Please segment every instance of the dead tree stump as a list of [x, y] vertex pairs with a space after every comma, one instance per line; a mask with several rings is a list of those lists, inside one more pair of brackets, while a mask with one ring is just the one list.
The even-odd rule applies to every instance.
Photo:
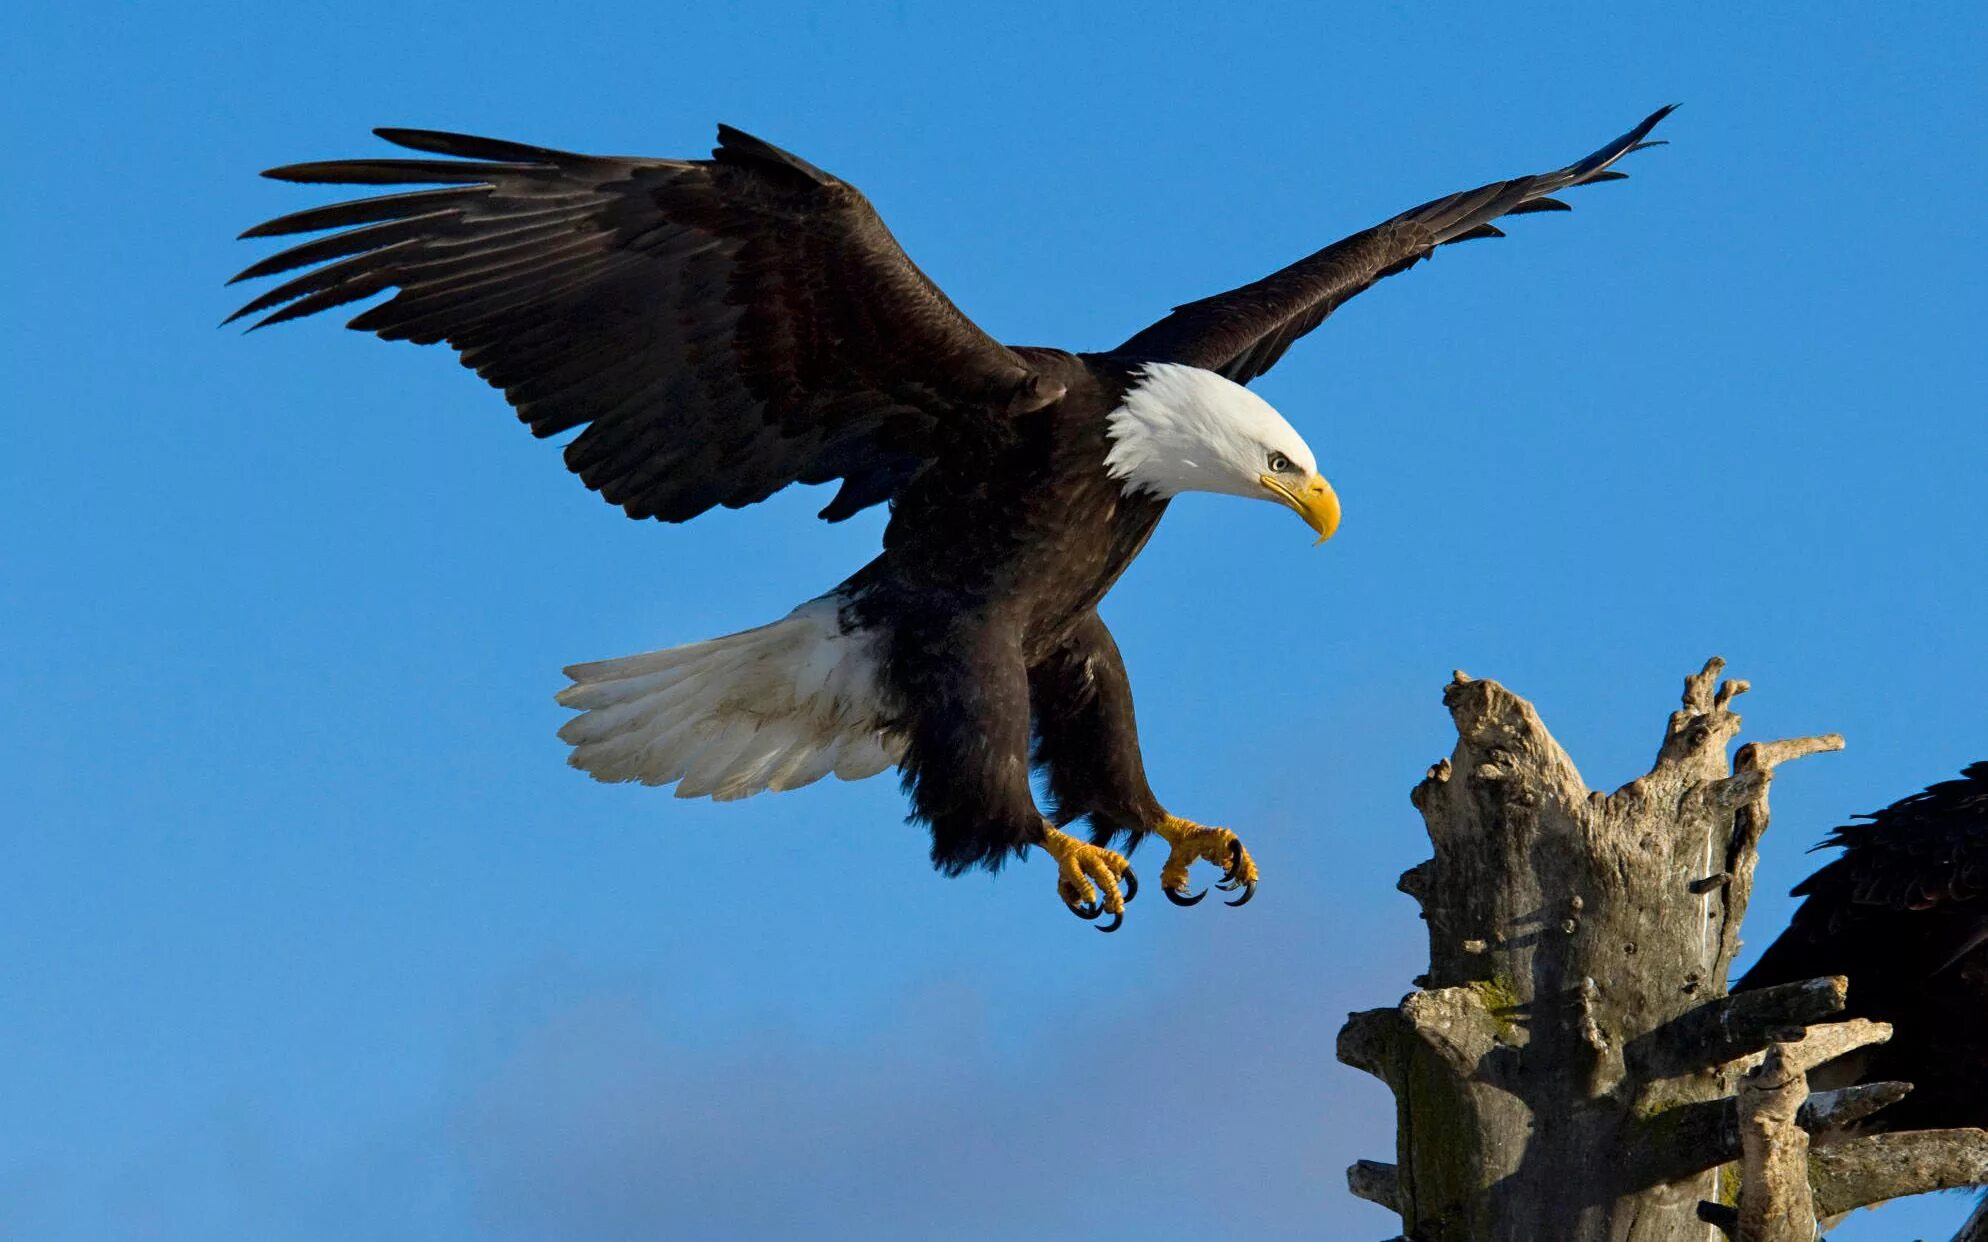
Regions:
[[[1412, 1242], [1705, 1242], [1715, 1225], [1751, 1242], [1813, 1234], [1815, 1216], [1931, 1187], [1926, 1178], [1872, 1172], [1887, 1136], [1849, 1140], [1809, 1157], [1808, 1137], [1820, 1146], [1910, 1088], [1882, 1083], [1809, 1096], [1804, 1075], [1819, 1049], [1883, 1032], [1819, 1028], [1814, 1043], [1792, 1042], [1844, 1005], [1844, 980], [1822, 979], [1727, 997], [1724, 990], [1768, 817], [1767, 792], [1777, 763], [1843, 745], [1836, 735], [1746, 745], [1726, 759], [1741, 720], [1729, 707], [1746, 682], [1720, 682], [1721, 660], [1689, 678], [1650, 772], [1611, 794], [1590, 791], [1531, 705], [1496, 683], [1456, 675], [1444, 694], [1460, 739], [1413, 793], [1436, 853], [1400, 878], [1429, 924], [1430, 971], [1398, 1006], [1352, 1014], [1339, 1037], [1339, 1058], [1384, 1080], [1397, 1096], [1397, 1162], [1361, 1161], [1347, 1172], [1352, 1192], [1396, 1210]], [[1933, 1184], [1988, 1178], [1978, 1130], [1929, 1134], [1946, 1158]], [[1789, 1169], [1809, 1170], [1792, 1199]]]

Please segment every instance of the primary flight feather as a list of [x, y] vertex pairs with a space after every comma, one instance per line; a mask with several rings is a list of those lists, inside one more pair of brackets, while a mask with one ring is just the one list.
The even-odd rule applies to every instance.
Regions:
[[[1096, 608], [1180, 492], [1216, 492], [1286, 504], [1324, 539], [1338, 527], [1340, 506], [1303, 437], [1245, 386], [1351, 296], [1452, 242], [1499, 235], [1498, 217], [1565, 208], [1553, 193], [1621, 175], [1610, 166], [1645, 142], [1668, 108], [1569, 167], [1439, 198], [1334, 244], [1251, 285], [1182, 306], [1109, 352], [1003, 346], [978, 328], [914, 265], [858, 190], [791, 153], [724, 125], [710, 160], [602, 157], [431, 130], [378, 129], [379, 137], [437, 158], [327, 161], [274, 168], [266, 176], [303, 183], [430, 187], [307, 209], [247, 230], [245, 237], [324, 233], [248, 267], [236, 280], [302, 271], [242, 307], [260, 327], [394, 291], [348, 324], [385, 338], [449, 344], [541, 437], [582, 429], [564, 450], [569, 469], [632, 517], [684, 522], [713, 507], [754, 504], [792, 483], [840, 483], [821, 516], [836, 521], [880, 502], [892, 506], [881, 554], [834, 589], [768, 625], [718, 639], [567, 669], [571, 762], [603, 780], [675, 785], [677, 795], [731, 798], [898, 767], [938, 868], [954, 874], [1042, 846], [1058, 865], [1058, 894], [1074, 913], [1114, 930], [1137, 884], [1124, 854], [1151, 832], [1169, 843], [1161, 889], [1183, 905], [1192, 862], [1216, 862], [1237, 906], [1254, 894], [1258, 869], [1234, 833], [1169, 814], [1146, 783], [1124, 666]], [[1030, 791], [1030, 770], [1044, 769], [1054, 807], [1046, 817]], [[1091, 825], [1088, 843], [1061, 830], [1081, 817]]]

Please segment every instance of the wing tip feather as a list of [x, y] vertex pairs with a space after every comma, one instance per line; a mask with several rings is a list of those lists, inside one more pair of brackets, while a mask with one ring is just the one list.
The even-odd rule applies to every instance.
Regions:
[[381, 126], [370, 131], [382, 140], [407, 149], [461, 158], [539, 164], [569, 162], [588, 158], [569, 151], [454, 131], [409, 127]]
[[771, 167], [798, 174], [814, 184], [825, 186], [834, 184], [836, 179], [814, 164], [772, 143], [720, 121], [717, 127], [718, 145], [712, 150], [713, 159], [721, 163], [743, 163], [765, 168]]

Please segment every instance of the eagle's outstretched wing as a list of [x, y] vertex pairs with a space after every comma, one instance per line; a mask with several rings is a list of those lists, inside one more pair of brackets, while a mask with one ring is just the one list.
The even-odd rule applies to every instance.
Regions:
[[1501, 216], [1570, 208], [1549, 195], [1570, 187], [1627, 176], [1609, 169], [1620, 157], [1649, 144], [1647, 136], [1675, 105], [1659, 109], [1632, 130], [1583, 159], [1560, 170], [1498, 182], [1431, 201], [1335, 243], [1263, 279], [1225, 293], [1182, 305], [1111, 352], [1126, 357], [1188, 364], [1216, 371], [1242, 384], [1266, 372], [1298, 338], [1314, 329], [1335, 309], [1382, 278], [1403, 271], [1446, 243], [1504, 235], [1491, 221]]
[[1881, 920], [1899, 915], [1924, 915], [1915, 924], [1929, 934], [1944, 934], [1947, 938], [1929, 950], [1937, 970], [1988, 939], [1988, 761], [1967, 766], [1959, 779], [1937, 783], [1855, 823], [1838, 826], [1818, 848], [1841, 848], [1844, 853], [1795, 886], [1791, 894], [1806, 898], [1787, 935], [1819, 941], [1827, 937], [1856, 937]]
[[381, 128], [379, 136], [409, 149], [455, 158], [351, 160], [282, 166], [264, 175], [291, 182], [439, 186], [303, 210], [248, 230], [244, 238], [338, 230], [251, 265], [236, 280], [312, 268], [246, 304], [233, 318], [269, 311], [256, 328], [397, 289], [348, 325], [390, 339], [450, 343], [466, 365], [500, 388], [537, 436], [587, 427], [564, 451], [571, 470], [632, 516], [683, 522], [716, 505], [750, 505], [794, 482], [844, 481], [822, 516], [836, 520], [889, 497], [922, 466], [949, 420], [1041, 407], [1062, 390], [980, 330], [912, 263], [859, 191], [797, 157], [724, 125], [712, 159], [691, 161], [591, 156], [451, 133]]

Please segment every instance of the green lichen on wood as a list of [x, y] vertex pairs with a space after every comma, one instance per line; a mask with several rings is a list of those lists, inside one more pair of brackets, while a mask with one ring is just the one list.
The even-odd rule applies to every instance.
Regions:
[[1734, 1162], [1719, 1167], [1716, 1193], [1718, 1202], [1727, 1206], [1738, 1207], [1742, 1178], [1741, 1164]]
[[1669, 1150], [1677, 1143], [1683, 1132], [1683, 1110], [1676, 1106], [1677, 1101], [1665, 1101], [1657, 1103], [1647, 1098], [1638, 1101], [1630, 1114], [1636, 1123], [1637, 1142], [1640, 1146], [1651, 1149]]
[[1513, 1016], [1520, 1011], [1523, 1001], [1511, 980], [1502, 974], [1495, 974], [1489, 979], [1473, 981], [1464, 985], [1475, 995], [1484, 1013], [1492, 1020], [1499, 1042], [1509, 1045], [1520, 1043], [1521, 1029]]

